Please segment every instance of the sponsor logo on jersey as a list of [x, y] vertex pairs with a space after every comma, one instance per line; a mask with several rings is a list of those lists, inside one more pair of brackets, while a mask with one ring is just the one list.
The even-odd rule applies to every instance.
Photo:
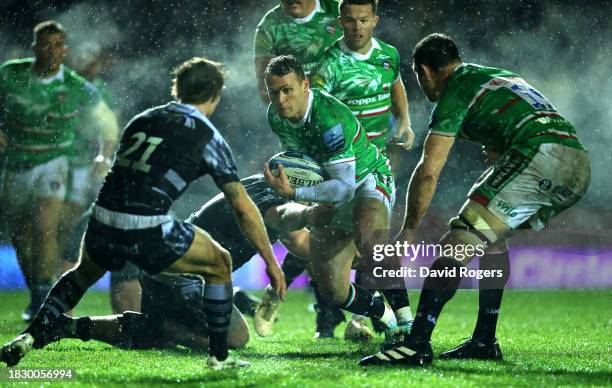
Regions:
[[332, 35], [335, 34], [336, 30], [336, 26], [332, 23], [325, 26], [325, 28], [326, 32]]
[[[381, 101], [388, 100], [386, 99], [390, 98], [390, 93], [382, 93], [376, 96], [357, 99], [351, 99], [344, 102], [348, 105], [365, 105], [376, 102]], [[386, 84], [389, 85], [391, 84]]]
[[511, 150], [506, 153], [507, 156], [504, 159], [500, 168], [492, 174], [487, 183], [491, 188], [495, 189], [499, 189], [519, 171], [523, 166], [525, 162], [525, 156], [519, 152]]
[[324, 142], [330, 152], [337, 152], [342, 150], [344, 145], [343, 130], [342, 124], [337, 124], [337, 125], [326, 131], [323, 135]]
[[498, 199], [497, 203], [497, 207], [502, 213], [507, 215], [511, 217], [515, 217], [517, 215], [516, 208], [513, 206], [504, 201]]

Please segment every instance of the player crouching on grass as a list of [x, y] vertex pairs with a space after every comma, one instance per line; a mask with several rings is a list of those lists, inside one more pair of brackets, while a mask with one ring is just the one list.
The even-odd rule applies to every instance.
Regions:
[[220, 64], [203, 58], [193, 58], [177, 67], [173, 83], [173, 96], [178, 100], [148, 110], [134, 117], [124, 130], [117, 156], [96, 201], [84, 238], [79, 262], [75, 268], [65, 273], [53, 287], [35, 318], [22, 334], [0, 348], [0, 359], [10, 366], [17, 364], [22, 357], [33, 348], [41, 348], [60, 337], [62, 313], [74, 308], [88, 288], [109, 271], [120, 270], [128, 260], [149, 274], [162, 272], [187, 273], [203, 276], [205, 282], [202, 302], [210, 337], [208, 366], [215, 369], [249, 365], [228, 355], [228, 331], [232, 308], [231, 258], [229, 253], [203, 230], [193, 225], [176, 219], [168, 212], [170, 207], [196, 178], [209, 174], [226, 197], [244, 233], [257, 249], [266, 263], [271, 282], [282, 297], [285, 293], [285, 280], [274, 255], [260, 214], [239, 181], [232, 153], [224, 139], [208, 118], [219, 104], [225, 74]]
[[[472, 338], [457, 348], [442, 354], [442, 359], [502, 359], [502, 354], [495, 337], [496, 326], [504, 288], [508, 276], [509, 262], [506, 240], [517, 229], [541, 229], [549, 219], [577, 203], [585, 193], [590, 181], [590, 164], [588, 155], [578, 139], [573, 125], [559, 114], [553, 105], [538, 91], [513, 72], [461, 62], [457, 46], [449, 36], [434, 33], [420, 41], [413, 52], [413, 67], [420, 86], [430, 101], [437, 103], [432, 113], [430, 132], [425, 141], [423, 155], [412, 176], [408, 190], [406, 219], [397, 240], [411, 243], [434, 194], [438, 178], [456, 137], [477, 142], [490, 152], [501, 156], [474, 185], [458, 216], [450, 221], [450, 230], [442, 239], [442, 244], [489, 247], [480, 260], [481, 269], [502, 269], [506, 272], [501, 279], [487, 278], [480, 280], [478, 320]], [[360, 365], [379, 365], [398, 364], [418, 366], [431, 363], [433, 358], [430, 339], [443, 306], [454, 296], [460, 281], [459, 272], [473, 257], [460, 258], [441, 256], [432, 263], [432, 271], [425, 280], [412, 330], [401, 346], [363, 358]]]
[[[201, 297], [206, 282], [199, 276], [161, 272], [154, 275], [142, 273], [140, 279], [142, 290], [142, 313], [128, 312], [118, 315], [71, 318], [65, 317], [62, 321], [63, 328], [57, 332], [64, 338], [75, 338], [87, 341], [91, 339], [105, 342], [118, 347], [137, 349], [156, 348], [180, 345], [195, 349], [206, 349], [209, 345], [209, 332], [206, 326], [206, 314]], [[321, 207], [289, 203], [277, 195], [267, 184], [261, 173], [241, 179], [241, 183], [263, 217], [270, 240], [280, 239], [289, 250], [302, 257], [309, 257], [308, 232], [303, 226], [328, 221], [328, 211]], [[257, 250], [242, 235], [239, 224], [232, 216], [232, 209], [225, 197], [220, 194], [204, 204], [202, 208], [188, 218], [187, 222], [207, 231], [214, 239], [230, 252], [232, 259], [232, 272], [240, 268], [257, 254]], [[228, 337], [228, 348], [244, 347], [249, 340], [249, 330], [234, 297], [235, 304], [231, 316]]]

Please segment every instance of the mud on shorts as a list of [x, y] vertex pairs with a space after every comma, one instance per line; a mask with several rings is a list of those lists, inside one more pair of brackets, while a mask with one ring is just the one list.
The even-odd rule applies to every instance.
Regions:
[[549, 219], [578, 202], [587, 190], [591, 175], [589, 158], [586, 151], [555, 143], [545, 143], [535, 147], [518, 147], [509, 149], [479, 178], [470, 191], [469, 198], [484, 206], [511, 229], [523, 228], [529, 226], [536, 230], [543, 228]]
[[30, 204], [37, 198], [56, 198], [63, 201], [66, 195], [68, 175], [68, 158], [64, 156], [53, 159], [43, 164], [38, 165], [30, 169], [22, 170], [7, 170], [4, 172], [3, 189], [3, 203], [4, 209], [17, 209]]
[[90, 206], [94, 201], [98, 192], [101, 187], [103, 182], [101, 180], [94, 176], [91, 165], [87, 166], [71, 166], [69, 174], [68, 187], [66, 195], [66, 200], [84, 207]]
[[120, 271], [128, 261], [150, 274], [155, 274], [165, 269], [185, 254], [189, 248], [195, 236], [195, 229], [192, 225], [174, 218], [170, 215], [148, 216], [135, 215], [111, 211], [95, 205], [84, 238], [84, 247], [93, 261], [100, 266], [109, 271]]
[[341, 230], [348, 232], [352, 232], [354, 228], [354, 223], [353, 210], [358, 201], [368, 198], [375, 199], [383, 203], [387, 210], [387, 214], [390, 220], [392, 210], [395, 200], [396, 189], [393, 177], [389, 175], [375, 171], [367, 175], [356, 190], [354, 198], [350, 201], [342, 203], [336, 206], [336, 210], [334, 215], [328, 226], [329, 228]]

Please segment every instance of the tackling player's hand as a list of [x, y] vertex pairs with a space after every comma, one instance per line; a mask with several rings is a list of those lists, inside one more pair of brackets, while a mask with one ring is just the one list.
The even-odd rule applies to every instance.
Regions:
[[266, 266], [266, 273], [269, 278], [271, 286], [277, 293], [283, 302], [285, 297], [287, 287], [284, 273], [278, 265], [274, 265], [272, 266]]
[[274, 177], [267, 163], [265, 163], [264, 168], [264, 175], [267, 181], [271, 188], [277, 192], [280, 196], [289, 199], [295, 199], [295, 190], [291, 186], [289, 182], [288, 178], [284, 170], [284, 166], [281, 164], [278, 165], [279, 175]]

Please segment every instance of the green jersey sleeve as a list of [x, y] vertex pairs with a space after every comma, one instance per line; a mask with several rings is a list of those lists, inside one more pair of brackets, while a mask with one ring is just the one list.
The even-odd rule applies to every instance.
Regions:
[[395, 76], [394, 75], [394, 79], [393, 84], [401, 79], [400, 64], [400, 57], [399, 52], [394, 46], [393, 48], [394, 54], [392, 62], [393, 71]]

